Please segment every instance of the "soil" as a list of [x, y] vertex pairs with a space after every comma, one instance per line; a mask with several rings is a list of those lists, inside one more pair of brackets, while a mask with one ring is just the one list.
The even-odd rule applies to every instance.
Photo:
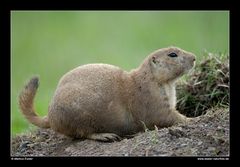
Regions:
[[12, 138], [11, 145], [11, 154], [13, 157], [40, 156], [112, 156], [205, 156], [218, 157], [229, 156], [229, 108], [214, 108], [209, 110], [208, 110], [206, 114], [197, 118], [186, 125], [182, 124], [166, 128], [159, 129], [155, 128], [155, 130], [142, 132], [137, 134], [132, 138], [122, 140], [118, 142], [101, 142], [85, 139], [71, 139], [55, 132], [49, 129], [38, 129], [27, 134], [22, 134]]

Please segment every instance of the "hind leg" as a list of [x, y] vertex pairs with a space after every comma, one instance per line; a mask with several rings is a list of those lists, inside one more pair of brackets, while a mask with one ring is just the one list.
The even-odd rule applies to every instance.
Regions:
[[116, 134], [112, 133], [94, 133], [89, 135], [88, 134], [87, 138], [92, 140], [96, 140], [106, 142], [118, 141], [121, 140], [121, 137]]

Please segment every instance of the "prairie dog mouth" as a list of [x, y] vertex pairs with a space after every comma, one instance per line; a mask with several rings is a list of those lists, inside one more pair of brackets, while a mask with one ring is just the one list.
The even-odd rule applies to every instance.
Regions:
[[193, 64], [189, 69], [187, 73], [189, 74], [193, 73], [195, 65], [196, 64], [194, 60]]
[[194, 62], [187, 66], [187, 68], [185, 68], [184, 73], [185, 74], [192, 73], [194, 70], [195, 64], [195, 60]]

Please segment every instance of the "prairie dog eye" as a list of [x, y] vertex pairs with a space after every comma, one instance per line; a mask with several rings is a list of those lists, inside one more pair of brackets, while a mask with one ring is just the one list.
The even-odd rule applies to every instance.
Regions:
[[175, 57], [179, 56], [175, 53], [173, 52], [167, 55], [170, 57]]

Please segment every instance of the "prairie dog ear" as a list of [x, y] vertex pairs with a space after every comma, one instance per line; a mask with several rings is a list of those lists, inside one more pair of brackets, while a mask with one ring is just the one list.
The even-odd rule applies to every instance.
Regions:
[[159, 62], [155, 59], [157, 59], [156, 56], [152, 56], [150, 59], [150, 64], [154, 67], [156, 67], [158, 63]]
[[156, 56], [152, 56], [152, 63], [156, 64], [157, 63], [156, 58]]

